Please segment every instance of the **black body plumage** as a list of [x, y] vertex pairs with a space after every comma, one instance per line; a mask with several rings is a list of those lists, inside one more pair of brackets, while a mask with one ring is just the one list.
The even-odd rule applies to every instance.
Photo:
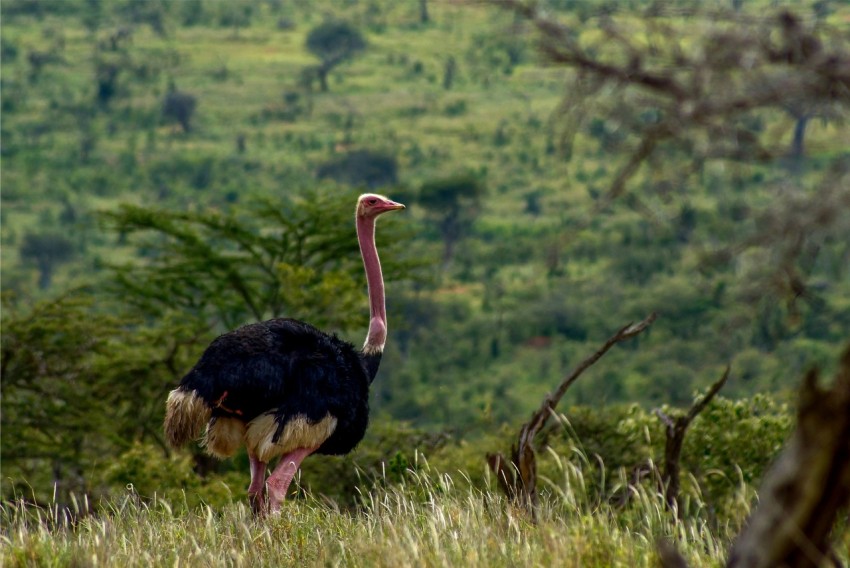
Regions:
[[351, 451], [364, 436], [368, 422], [368, 388], [378, 369], [380, 354], [364, 355], [351, 344], [298, 320], [281, 318], [247, 325], [220, 336], [211, 343], [195, 366], [180, 382], [180, 390], [195, 391], [212, 410], [212, 416], [231, 416], [249, 422], [261, 414], [273, 411], [278, 427], [275, 438], [279, 438], [287, 421], [297, 416], [304, 416], [312, 423], [320, 421], [329, 414], [337, 419], [337, 427], [333, 433], [319, 448], [316, 453], [337, 455]]

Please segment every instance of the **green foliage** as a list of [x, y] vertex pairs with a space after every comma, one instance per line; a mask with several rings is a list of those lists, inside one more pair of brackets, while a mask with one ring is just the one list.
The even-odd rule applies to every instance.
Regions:
[[30, 308], [14, 303], [8, 294], [4, 299], [2, 349], [3, 395], [2, 456], [4, 467], [4, 498], [13, 494], [43, 502], [51, 495], [66, 503], [72, 494], [97, 496], [109, 490], [98, 471], [101, 465], [137, 439], [160, 443], [161, 401], [169, 386], [177, 380], [176, 374], [186, 365], [182, 349], [197, 342], [199, 329], [186, 329], [186, 324], [173, 322], [162, 329], [146, 329], [137, 321], [111, 313], [103, 301], [98, 302], [102, 311], [95, 309], [95, 298], [82, 290], [54, 300], [40, 302]]
[[373, 189], [396, 183], [398, 167], [396, 158], [384, 153], [367, 150], [357, 150], [346, 154], [322, 164], [316, 169], [316, 174], [319, 179], [331, 179], [343, 184]]
[[164, 97], [162, 105], [162, 114], [165, 119], [177, 122], [181, 127], [184, 132], [188, 133], [191, 129], [191, 124], [197, 105], [197, 98], [192, 94], [174, 89], [169, 91]]
[[[2, 347], [3, 393], [2, 434], [2, 456], [5, 478], [12, 480], [12, 490], [29, 497], [28, 483], [39, 490], [48, 489], [41, 483], [51, 476], [61, 498], [66, 498], [71, 491], [82, 492], [87, 489], [87, 458], [107, 450], [111, 434], [110, 416], [114, 417], [112, 405], [120, 403], [98, 365], [102, 357], [109, 352], [112, 343], [122, 335], [122, 323], [111, 316], [90, 315], [91, 299], [75, 294], [39, 304], [27, 313], [14, 308], [9, 296], [4, 297]], [[3, 492], [8, 495], [9, 486]]]
[[232, 488], [239, 488], [242, 484], [241, 476], [234, 473], [216, 476], [210, 479], [200, 478], [193, 469], [193, 462], [189, 455], [183, 454], [167, 457], [160, 448], [150, 444], [134, 443], [103, 470], [101, 482], [111, 489], [111, 495], [120, 495], [126, 490], [146, 501], [157, 499], [165, 500], [175, 506], [181, 506], [187, 512], [203, 504], [220, 509], [226, 507], [242, 497], [241, 492], [233, 492]]
[[[765, 395], [760, 395], [752, 399], [734, 401], [719, 396], [696, 418], [687, 431], [681, 457], [683, 472], [683, 492], [690, 502], [710, 505], [712, 522], [740, 522], [749, 511], [752, 495], [741, 488], [756, 485], [783, 447], [793, 428], [792, 415], [786, 406]], [[664, 466], [665, 428], [657, 416], [635, 405], [625, 406], [607, 406], [600, 410], [588, 407], [571, 407], [547, 433], [546, 442], [553, 451], [578, 465], [586, 461], [586, 468], [595, 472], [599, 479], [621, 476], [632, 484], [642, 484], [651, 489], [658, 483], [659, 472]], [[552, 463], [543, 456], [540, 467], [543, 476], [556, 475]], [[592, 492], [605, 491], [607, 485], [587, 484], [586, 490]], [[682, 514], [699, 515], [706, 514], [696, 506]], [[664, 414], [675, 415], [676, 411], [663, 407]]]
[[327, 75], [334, 67], [353, 57], [359, 52], [366, 48], [367, 44], [365, 39], [359, 30], [347, 22], [338, 20], [328, 20], [311, 30], [307, 36], [305, 44], [308, 50], [321, 59], [321, 65], [316, 69], [323, 93], [328, 90]]
[[[610, 473], [622, 469], [629, 472], [644, 465], [651, 460], [660, 465], [659, 459], [663, 454], [663, 426], [657, 418], [637, 405], [627, 406], [606, 406], [600, 409], [589, 407], [570, 407], [561, 417], [560, 423], [551, 427], [552, 434], [558, 433], [560, 438], [568, 442], [568, 448], [574, 444], [580, 451], [577, 459], [588, 458], [592, 461], [599, 460]], [[556, 441], [549, 439], [555, 450], [569, 455]]]
[[312, 29], [308, 34], [306, 40], [306, 48], [321, 59], [325, 65], [335, 65], [354, 56], [357, 52], [362, 50], [367, 46], [366, 41], [358, 29], [346, 22], [329, 20]]
[[477, 215], [482, 202], [486, 195], [486, 186], [480, 179], [468, 174], [430, 180], [420, 187], [417, 200], [435, 219], [444, 243], [443, 261], [447, 264], [453, 257], [456, 244], [462, 238]]
[[729, 515], [735, 512], [735, 507], [748, 507], [747, 500], [741, 502], [738, 490], [741, 481], [749, 485], [756, 485], [784, 445], [792, 432], [794, 423], [791, 413], [786, 406], [765, 395], [759, 395], [749, 400], [732, 400], [722, 397], [715, 399], [697, 419], [687, 433], [683, 450], [683, 465], [698, 484], [702, 499], [716, 507], [720, 516]]
[[441, 461], [444, 449], [457, 445], [449, 436], [416, 429], [403, 422], [379, 420], [371, 425], [367, 437], [353, 453], [340, 457], [314, 456], [303, 464], [300, 483], [313, 495], [328, 499], [342, 507], [350, 507], [362, 503], [363, 496], [376, 487], [388, 487], [402, 485], [426, 465], [425, 456], [435, 456]]
[[[112, 288], [115, 294], [153, 314], [174, 310], [218, 323], [229, 329], [243, 322], [285, 316], [297, 317], [321, 327], [345, 329], [364, 322], [366, 317], [354, 309], [362, 300], [362, 268], [349, 207], [355, 202], [355, 193], [335, 194], [314, 192], [298, 197], [288, 197], [278, 200], [262, 199], [227, 214], [216, 212], [182, 213], [130, 206], [103, 215], [110, 228], [134, 240], [142, 253], [143, 261], [113, 266], [116, 280]], [[388, 258], [400, 258], [394, 253], [391, 222], [381, 226]], [[402, 260], [385, 262], [385, 275], [388, 280], [398, 276], [403, 265]]]
[[74, 252], [73, 244], [66, 236], [56, 233], [29, 233], [24, 236], [20, 249], [21, 258], [31, 262], [37, 266], [40, 272], [39, 281], [39, 287], [46, 290], [51, 284], [53, 271], [56, 265], [70, 260]]
[[139, 439], [159, 444], [163, 397], [187, 364], [184, 349], [195, 345], [201, 332], [187, 323], [163, 319], [163, 328], [147, 328], [127, 314], [117, 315], [115, 308], [83, 291], [76, 291], [55, 300], [39, 302], [27, 310], [8, 296], [4, 298], [2, 347], [3, 392], [2, 457], [4, 468], [4, 496], [15, 494], [42, 501], [52, 494], [64, 502], [73, 493], [98, 495], [105, 491], [97, 470], [105, 462]]

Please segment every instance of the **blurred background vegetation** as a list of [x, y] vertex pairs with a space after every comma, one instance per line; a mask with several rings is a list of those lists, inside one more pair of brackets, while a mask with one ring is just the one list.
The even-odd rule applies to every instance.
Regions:
[[362, 0], [295, 1], [5, 0], [2, 5], [2, 494], [40, 500], [81, 491], [98, 497], [132, 484], [141, 495], [182, 495], [213, 502], [244, 492], [247, 457], [220, 465], [198, 453], [173, 455], [163, 445], [160, 425], [166, 396], [214, 336], [241, 324], [276, 316], [296, 317], [360, 342], [367, 326], [368, 306], [350, 210], [359, 191], [378, 191], [409, 205], [405, 213], [382, 221], [377, 240], [385, 266], [390, 336], [371, 400], [373, 426], [359, 450], [344, 459], [315, 458], [304, 465], [303, 484], [342, 503], [352, 503], [363, 480], [400, 478], [424, 455], [437, 467], [466, 471], [474, 483], [485, 477], [484, 452], [501, 448], [558, 379], [618, 327], [657, 311], [660, 319], [640, 338], [615, 349], [567, 393], [564, 422], [548, 435], [548, 444], [568, 455], [599, 455], [608, 467], [630, 470], [663, 454], [663, 428], [651, 409], [686, 406], [731, 363], [732, 377], [719, 398], [694, 425], [683, 458], [694, 492], [742, 507], [738, 481], [755, 482], [790, 430], [794, 388], [808, 366], [832, 369], [850, 334], [850, 205], [847, 48], [850, 8], [840, 1], [550, 1], [532, 4]]

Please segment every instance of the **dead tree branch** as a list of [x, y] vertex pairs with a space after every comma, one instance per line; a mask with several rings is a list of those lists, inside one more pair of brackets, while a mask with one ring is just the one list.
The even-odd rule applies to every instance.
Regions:
[[727, 382], [731, 368], [727, 367], [722, 377], [712, 385], [703, 397], [693, 404], [686, 415], [671, 418], [660, 409], [656, 409], [655, 413], [665, 426], [666, 441], [665, 445], [664, 468], [662, 478], [667, 506], [674, 511], [678, 511], [678, 507], [674, 507], [678, 502], [680, 486], [680, 457], [686, 432], [692, 422], [707, 406]]
[[571, 373], [564, 378], [556, 389], [547, 395], [538, 409], [520, 430], [517, 443], [513, 449], [510, 463], [499, 453], [487, 455], [488, 465], [495, 475], [501, 487], [511, 499], [531, 513], [532, 517], [536, 518], [537, 497], [536, 484], [536, 466], [534, 444], [534, 439], [554, 412], [557, 405], [570, 386], [577, 380], [582, 373], [595, 363], [612, 347], [618, 343], [634, 337], [647, 329], [656, 320], [656, 314], [652, 313], [639, 323], [626, 325], [613, 335], [594, 353], [581, 362]]

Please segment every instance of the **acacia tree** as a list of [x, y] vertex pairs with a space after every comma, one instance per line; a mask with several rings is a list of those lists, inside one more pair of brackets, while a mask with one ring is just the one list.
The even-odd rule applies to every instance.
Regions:
[[69, 239], [61, 235], [52, 233], [27, 233], [20, 248], [20, 254], [23, 259], [36, 265], [39, 271], [38, 287], [42, 289], [48, 288], [51, 284], [54, 271], [57, 265], [66, 262], [72, 258], [74, 251], [73, 245]]
[[165, 119], [174, 121], [181, 125], [183, 132], [188, 133], [191, 129], [191, 124], [197, 105], [197, 98], [192, 94], [178, 90], [173, 85], [163, 99], [162, 106], [162, 114]]
[[88, 290], [73, 290], [60, 297], [41, 301], [31, 306], [6, 294], [3, 303], [2, 365], [3, 387], [2, 438], [0, 449], [4, 470], [3, 498], [19, 497], [45, 503], [55, 498], [56, 504], [67, 504], [72, 494], [99, 495], [103, 467], [133, 444], [142, 440], [164, 448], [160, 432], [162, 402], [170, 386], [174, 384], [187, 366], [187, 356], [207, 329], [193, 318], [165, 319], [161, 325], [145, 326], [141, 318], [101, 295], [97, 298]]
[[396, 158], [392, 155], [370, 150], [356, 150], [334, 158], [320, 165], [316, 171], [317, 178], [330, 178], [340, 183], [349, 184], [353, 186], [364, 186], [372, 189], [396, 182], [398, 166]]
[[[361, 323], [365, 320], [358, 307], [366, 308], [362, 291], [362, 266], [350, 214], [356, 195], [353, 191], [342, 195], [311, 193], [301, 197], [286, 197], [279, 201], [259, 200], [229, 214], [210, 211], [189, 213], [126, 205], [103, 216], [110, 230], [126, 235], [139, 249], [142, 260], [112, 267], [116, 279], [111, 290], [148, 313], [159, 315], [170, 312], [194, 314], [220, 328], [230, 329], [242, 323], [286, 315], [309, 321], [317, 326], [344, 329]], [[384, 272], [387, 279], [398, 277], [408, 264], [400, 253], [399, 240], [391, 222], [382, 231], [383, 248], [387, 250]]]
[[359, 52], [366, 48], [367, 42], [358, 29], [345, 21], [326, 21], [310, 31], [306, 39], [306, 48], [321, 60], [321, 64], [314, 70], [319, 80], [322, 92], [328, 92], [327, 76], [332, 69], [347, 60], [352, 58]]
[[[732, 10], [690, 7], [687, 19], [678, 11], [653, 3], [639, 19], [613, 9], [581, 16], [594, 18], [600, 32], [582, 36], [579, 18], [560, 22], [533, 2], [494, 0], [534, 23], [542, 53], [550, 63], [570, 71], [573, 80], [556, 114], [556, 128], [564, 156], [568, 156], [575, 135], [593, 125], [596, 133], [616, 132], [616, 140], [603, 136], [605, 159], [615, 167], [592, 211], [582, 214], [585, 224], [619, 200], [659, 222], [659, 206], [682, 207], [691, 185], [705, 183], [709, 171], [742, 171], [763, 181], [750, 187], [766, 205], [752, 208], [747, 220], [730, 226], [734, 244], [704, 255], [704, 267], [738, 257], [744, 250], [765, 260], [741, 290], [755, 298], [768, 294], [788, 300], [790, 313], [798, 299], [810, 301], [813, 296], [807, 281], [812, 256], [829, 250], [829, 244], [850, 241], [850, 222], [840, 212], [850, 207], [850, 162], [842, 151], [826, 153], [819, 159], [819, 167], [804, 178], [792, 179], [780, 174], [764, 177], [787, 159], [787, 145], [764, 125], [786, 120], [789, 108], [807, 110], [795, 119], [800, 143], [809, 109], [828, 109], [837, 116], [850, 110], [850, 58], [843, 35], [819, 20], [811, 24], [787, 8], [768, 16]], [[720, 187], [735, 185], [728, 175], [719, 181]], [[675, 210], [666, 212], [673, 219]]]
[[456, 245], [468, 231], [471, 224], [479, 213], [481, 202], [486, 193], [486, 186], [476, 177], [469, 175], [460, 175], [432, 180], [422, 185], [419, 192], [418, 201], [437, 222], [444, 246], [443, 259], [444, 265], [448, 265], [454, 256]]

